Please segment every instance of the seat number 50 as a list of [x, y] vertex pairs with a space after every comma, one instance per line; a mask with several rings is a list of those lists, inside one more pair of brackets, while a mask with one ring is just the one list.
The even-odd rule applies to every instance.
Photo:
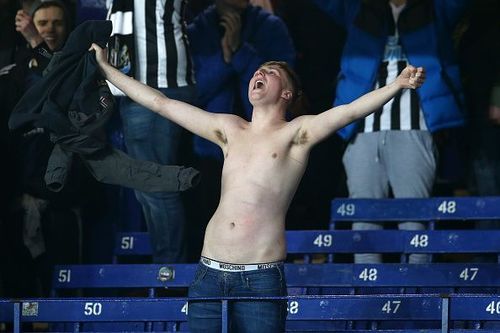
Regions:
[[86, 302], [84, 308], [84, 314], [87, 316], [97, 316], [101, 315], [102, 311], [102, 304], [97, 302], [96, 303], [92, 302]]

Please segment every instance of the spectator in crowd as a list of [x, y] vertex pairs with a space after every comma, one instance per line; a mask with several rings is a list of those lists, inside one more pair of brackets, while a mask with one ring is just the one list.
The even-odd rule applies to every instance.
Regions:
[[[339, 135], [349, 142], [342, 160], [346, 170], [349, 196], [353, 198], [387, 198], [391, 193], [397, 198], [422, 198], [431, 196], [436, 170], [436, 150], [432, 135], [438, 131], [462, 126], [464, 122], [463, 98], [457, 61], [452, 42], [452, 33], [466, 6], [466, 0], [434, 1], [390, 0], [386, 1], [336, 0], [327, 1], [316, 0], [316, 4], [334, 18], [338, 24], [344, 26], [347, 32], [334, 105], [341, 105], [350, 102], [372, 89], [384, 86], [393, 81], [409, 62], [427, 68], [427, 76], [430, 84], [417, 91], [402, 91], [376, 112], [363, 119], [340, 130]], [[379, 263], [382, 259], [380, 254], [355, 254], [355, 263]], [[382, 225], [366, 222], [353, 224], [353, 230], [381, 230]], [[398, 228], [406, 230], [423, 230], [425, 224], [409, 221], [400, 223]], [[410, 254], [409, 263], [423, 263], [429, 259], [425, 254]]]
[[[241, 115], [248, 119], [252, 117], [252, 108], [247, 96], [247, 84], [255, 71], [264, 61], [275, 60], [285, 61], [291, 65], [295, 63], [295, 50], [285, 24], [279, 17], [273, 15], [261, 8], [249, 4], [249, 0], [216, 0], [214, 4], [198, 15], [188, 27], [188, 32], [195, 69], [198, 92], [197, 104], [202, 108], [212, 113], [229, 113]], [[220, 194], [220, 176], [222, 165], [222, 153], [216, 145], [196, 135], [194, 139], [194, 150], [197, 160], [197, 168], [202, 172], [203, 176], [197, 192], [201, 198], [195, 200], [198, 213], [196, 220], [205, 223], [215, 211]]]
[[[13, 133], [8, 137], [9, 151], [10, 180], [14, 199], [2, 230], [3, 242], [12, 254], [7, 260], [4, 278], [6, 294], [11, 297], [30, 296], [38, 296], [38, 285], [42, 285], [42, 295], [48, 295], [50, 286], [51, 272], [54, 263], [63, 263], [78, 262], [78, 245], [79, 213], [73, 208], [77, 207], [80, 193], [73, 192], [76, 186], [68, 186], [66, 191], [55, 193], [48, 190], [45, 185], [44, 176], [47, 160], [53, 148], [48, 134], [40, 129], [26, 133], [21, 131]], [[14, 22], [16, 29], [24, 38], [27, 46], [16, 51], [16, 62], [2, 73], [0, 80], [2, 87], [2, 101], [7, 117], [23, 94], [35, 83], [42, 78], [43, 73], [54, 53], [61, 49], [68, 35], [70, 23], [64, 3], [58, 0], [33, 1], [30, 7], [26, 5], [17, 12]], [[40, 279], [41, 284], [37, 283], [36, 278]]]
[[15, 105], [25, 91], [30, 87], [42, 76], [43, 71], [49, 63], [53, 53], [59, 50], [63, 45], [68, 33], [69, 27], [68, 16], [64, 3], [59, 0], [50, 0], [40, 1], [23, 1], [23, 8], [18, 10], [15, 17], [15, 29], [23, 38], [25, 47], [21, 47], [15, 50], [14, 63], [3, 68], [0, 72], [0, 76], [4, 78], [5, 83], [8, 76], [12, 81], [5, 85], [2, 90], [2, 97], [8, 100], [10, 109]]
[[[168, 97], [193, 104], [196, 95], [195, 82], [183, 18], [183, 11], [187, 0], [150, 1], [142, 0], [127, 1], [115, 0], [111, 2], [108, 18], [113, 22], [113, 32], [109, 49], [111, 62], [123, 72], [150, 86], [159, 89]], [[171, 121], [152, 112], [124, 96], [119, 103], [119, 107], [123, 125], [125, 144], [129, 155], [135, 159], [146, 160], [166, 165], [178, 163], [179, 144], [182, 134], [182, 129]], [[187, 261], [185, 234], [185, 212], [180, 192], [144, 192], [136, 191], [135, 194], [142, 207], [142, 211], [151, 238], [153, 253], [153, 261], [157, 263], [178, 263]]]
[[[92, 49], [96, 51], [96, 57], [104, 76], [133, 99], [143, 105], [219, 146], [224, 156], [221, 199], [218, 207], [207, 226], [200, 264], [189, 292], [190, 297], [273, 296], [286, 296], [286, 285], [282, 262], [286, 258], [285, 215], [307, 165], [310, 149], [339, 128], [379, 108], [403, 88], [418, 88], [423, 82], [425, 74], [422, 68], [406, 67], [394, 82], [372, 92], [349, 104], [312, 116], [302, 116], [287, 122], [286, 112], [294, 108], [301, 96], [297, 77], [285, 62], [268, 62], [259, 67], [248, 84], [248, 97], [254, 107], [250, 122], [236, 115], [207, 112], [191, 105], [167, 98], [158, 91], [142, 84], [121, 73], [107, 63], [104, 50], [93, 44]], [[230, 329], [240, 332], [284, 332], [286, 313], [286, 300], [253, 302], [244, 301], [231, 303]], [[188, 306], [190, 332], [221, 332], [221, 302], [193, 302]]]
[[41, 0], [43, 1], [35, 1], [31, 10], [31, 15], [29, 15], [23, 10], [18, 11], [16, 18], [16, 31], [20, 32], [32, 48], [35, 49], [45, 43], [52, 52], [59, 50], [62, 46], [68, 34], [68, 17], [62, 1]]

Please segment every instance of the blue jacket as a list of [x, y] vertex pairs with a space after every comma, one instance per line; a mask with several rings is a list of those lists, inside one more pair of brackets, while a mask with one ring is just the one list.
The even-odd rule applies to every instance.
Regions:
[[[269, 13], [258, 7], [248, 6], [242, 14], [241, 47], [234, 53], [230, 63], [225, 63], [222, 55], [221, 40], [223, 35], [219, 23], [219, 16], [213, 4], [196, 17], [188, 27], [188, 33], [195, 69], [198, 93], [198, 103], [200, 107], [210, 112], [223, 113], [234, 113], [234, 104], [238, 93], [248, 119], [251, 117], [252, 107], [248, 99], [248, 84], [254, 73], [262, 63], [272, 60], [284, 61], [293, 66], [295, 59], [295, 50], [286, 26], [280, 18]], [[222, 156], [219, 147], [201, 138], [195, 137], [195, 152], [201, 155]]]
[[[411, 64], [416, 67], [423, 66], [426, 70], [426, 83], [417, 90], [428, 129], [432, 132], [442, 129], [464, 125], [463, 97], [458, 65], [454, 55], [452, 33], [456, 24], [466, 7], [467, 0], [409, 0], [399, 17], [398, 26], [401, 44]], [[317, 5], [331, 16], [348, 31], [343, 52], [334, 106], [348, 103], [373, 89], [386, 42], [390, 25], [393, 21], [391, 11], [387, 0], [314, 0]], [[348, 125], [338, 132], [341, 137], [347, 140], [356, 134], [359, 122]]]

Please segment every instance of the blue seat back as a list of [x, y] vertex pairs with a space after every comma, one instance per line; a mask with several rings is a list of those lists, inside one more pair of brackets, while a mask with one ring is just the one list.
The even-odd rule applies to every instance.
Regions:
[[[372, 252], [387, 253], [500, 253], [500, 230], [492, 230], [487, 232], [471, 230], [434, 230], [416, 231], [388, 230], [366, 231], [336, 230], [305, 230], [301, 231], [286, 231], [287, 249], [288, 254], [341, 253], [368, 253]], [[151, 255], [149, 233], [118, 233], [115, 254], [120, 255]]]
[[331, 222], [344, 221], [358, 221], [385, 222], [392, 221], [396, 222], [401, 221], [430, 221], [453, 220], [495, 220], [500, 218], [500, 197], [434, 197], [436, 198], [414, 199], [334, 199], [331, 204]]

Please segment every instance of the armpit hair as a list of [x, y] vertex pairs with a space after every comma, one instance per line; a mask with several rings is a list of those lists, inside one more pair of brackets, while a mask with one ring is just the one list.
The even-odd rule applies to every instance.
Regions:
[[302, 130], [298, 132], [293, 141], [293, 144], [297, 145], [301, 145], [306, 144], [309, 140], [309, 136], [307, 131]]
[[223, 132], [221, 130], [217, 129], [216, 131], [215, 129], [215, 134], [218, 140], [225, 145], [226, 143], [227, 145], [227, 138]]

